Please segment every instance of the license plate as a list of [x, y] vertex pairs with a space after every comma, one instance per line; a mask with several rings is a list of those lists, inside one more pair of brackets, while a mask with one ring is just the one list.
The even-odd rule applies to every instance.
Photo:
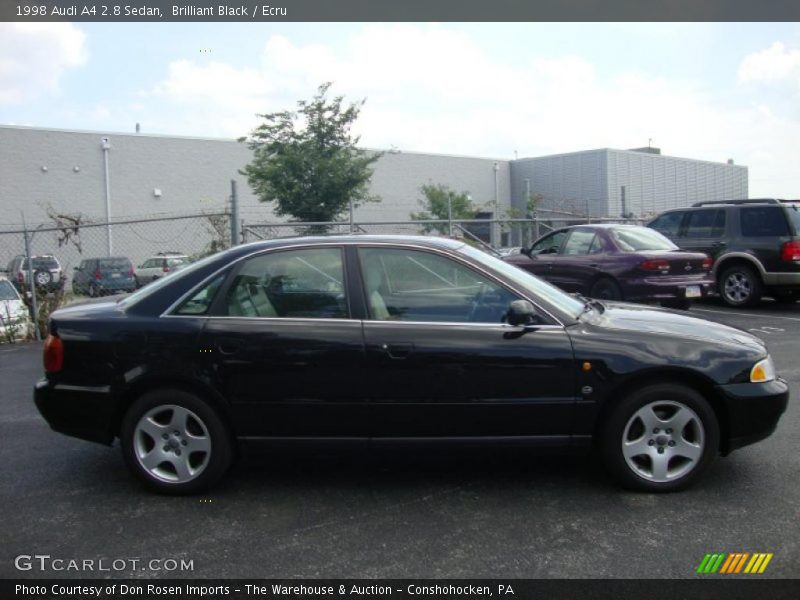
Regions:
[[113, 278], [118, 278], [122, 275], [119, 273], [115, 273], [117, 272], [111, 274], [112, 279]]
[[685, 290], [685, 298], [698, 298], [702, 296], [702, 294], [700, 286], [687, 286]]

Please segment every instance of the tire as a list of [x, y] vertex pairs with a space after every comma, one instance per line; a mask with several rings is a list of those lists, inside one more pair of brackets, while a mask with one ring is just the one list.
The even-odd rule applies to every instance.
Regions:
[[754, 305], [760, 301], [763, 291], [763, 287], [760, 277], [752, 267], [744, 264], [736, 264], [723, 270], [718, 279], [718, 288], [720, 296], [724, 303], [732, 307], [745, 307]]
[[[665, 383], [647, 386], [627, 396], [616, 405], [604, 424], [601, 441], [604, 462], [611, 475], [623, 486], [633, 490], [651, 492], [672, 492], [687, 488], [708, 468], [718, 453], [720, 434], [717, 418], [709, 403], [697, 392], [683, 385]], [[678, 432], [670, 424], [671, 419], [686, 419], [684, 427]]]
[[120, 434], [122, 454], [131, 472], [149, 489], [156, 492], [173, 495], [193, 494], [213, 485], [225, 475], [233, 460], [232, 438], [225, 425], [211, 406], [195, 395], [178, 389], [162, 389], [145, 394], [133, 403], [123, 418]]
[[604, 300], [623, 300], [623, 295], [620, 286], [613, 280], [607, 277], [602, 277], [593, 284], [589, 293], [589, 297]]
[[44, 288], [48, 286], [52, 283], [53, 277], [51, 273], [46, 270], [41, 269], [33, 272], [33, 280], [37, 288]]

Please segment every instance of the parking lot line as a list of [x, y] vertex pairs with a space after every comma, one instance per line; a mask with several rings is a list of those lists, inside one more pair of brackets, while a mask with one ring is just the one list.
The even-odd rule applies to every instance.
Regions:
[[704, 312], [731, 316], [754, 317], [795, 321], [800, 322], [800, 318], [794, 317], [789, 317], [771, 314], [764, 314], [744, 313], [728, 311], [722, 311], [706, 309], [701, 309], [692, 307], [692, 312]]

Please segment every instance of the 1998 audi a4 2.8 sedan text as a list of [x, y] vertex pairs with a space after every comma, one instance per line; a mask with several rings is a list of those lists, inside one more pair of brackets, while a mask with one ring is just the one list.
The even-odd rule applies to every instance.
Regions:
[[35, 403], [54, 431], [110, 445], [117, 437], [130, 470], [151, 489], [168, 493], [193, 493], [218, 481], [230, 466], [239, 445], [283, 442], [528, 444], [532, 446], [594, 449], [602, 455], [609, 471], [622, 485], [646, 491], [674, 491], [688, 486], [716, 457], [771, 435], [788, 403], [788, 386], [777, 376], [764, 342], [746, 332], [669, 310], [571, 296], [530, 274], [459, 241], [431, 237], [343, 236], [275, 240], [240, 246], [202, 260], [129, 296], [64, 308], [53, 313], [44, 352], [45, 377], [35, 385]]

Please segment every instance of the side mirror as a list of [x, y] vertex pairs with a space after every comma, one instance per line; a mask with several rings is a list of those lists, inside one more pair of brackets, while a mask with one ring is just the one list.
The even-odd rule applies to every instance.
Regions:
[[534, 306], [528, 300], [516, 300], [512, 301], [506, 314], [506, 319], [509, 324], [513, 326], [524, 326], [534, 324], [539, 320]]
[[524, 246], [520, 248], [520, 253], [529, 257], [531, 256], [531, 248], [525, 247]]
[[80, 267], [78, 266], [74, 266], [73, 269], [75, 271], [79, 271], [80, 269]]

